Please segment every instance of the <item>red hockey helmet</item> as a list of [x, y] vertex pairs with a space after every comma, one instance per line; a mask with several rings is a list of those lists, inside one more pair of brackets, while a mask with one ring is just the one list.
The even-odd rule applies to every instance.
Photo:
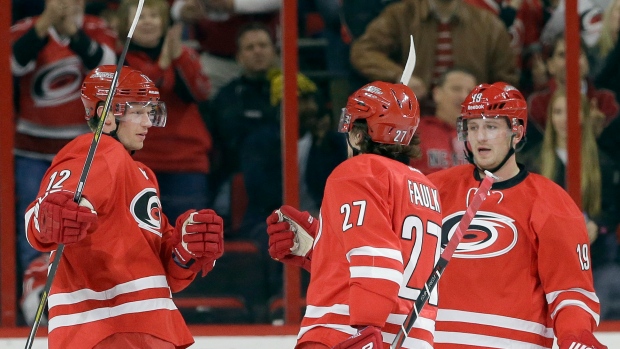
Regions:
[[522, 123], [524, 130], [524, 136], [527, 123], [527, 102], [521, 93], [513, 86], [503, 82], [497, 82], [493, 84], [481, 84], [474, 88], [462, 104], [461, 114], [457, 122], [457, 128], [459, 136], [459, 140], [466, 141], [467, 135], [466, 120], [478, 118], [494, 118], [503, 117], [507, 118], [514, 134], [516, 135], [518, 126]]
[[386, 144], [409, 144], [418, 126], [420, 119], [419, 104], [413, 91], [407, 85], [376, 81], [362, 87], [349, 97], [346, 107], [342, 111], [338, 131], [345, 133], [350, 131], [354, 122], [359, 119], [363, 119], [367, 121], [369, 135], [374, 142]]
[[[111, 104], [110, 110], [117, 119], [122, 121], [126, 110], [131, 107], [138, 106], [142, 107], [147, 106], [151, 107], [149, 116], [153, 126], [161, 127], [165, 126], [167, 115], [165, 103], [159, 101], [160, 96], [157, 88], [153, 82], [145, 75], [138, 71], [125, 66], [121, 69], [116, 88]], [[81, 90], [81, 98], [85, 108], [86, 115], [85, 117], [92, 129], [96, 128], [99, 118], [97, 114], [97, 108], [100, 102], [102, 103], [106, 100], [113, 78], [116, 69], [116, 65], [104, 65], [96, 68], [87, 75], [83, 82]]]

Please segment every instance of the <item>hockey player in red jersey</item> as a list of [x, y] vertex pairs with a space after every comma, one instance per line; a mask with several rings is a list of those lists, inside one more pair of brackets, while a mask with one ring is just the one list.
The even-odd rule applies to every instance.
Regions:
[[[350, 96], [340, 120], [339, 131], [346, 133], [350, 157], [336, 168], [328, 178], [318, 221], [305, 212], [300, 212], [289, 206], [283, 206], [267, 218], [271, 257], [312, 271], [306, 299], [307, 306], [298, 337], [296, 349], [339, 349], [388, 348], [412, 307], [439, 256], [442, 209], [436, 189], [422, 173], [407, 165], [410, 156], [419, 156], [418, 139], [414, 134], [420, 120], [418, 101], [410, 88], [401, 84], [374, 82], [363, 87]], [[429, 306], [425, 307], [405, 343], [407, 348], [432, 348], [437, 295], [434, 291]]]
[[590, 264], [589, 243], [584, 219], [580, 209], [563, 189], [544, 177], [526, 171], [515, 159], [515, 150], [524, 138], [527, 120], [527, 104], [520, 92], [506, 83], [481, 84], [473, 89], [462, 105], [461, 116], [457, 122], [460, 139], [465, 142], [466, 155], [471, 163], [433, 173], [427, 177], [438, 187], [443, 205], [443, 245], [451, 237], [482, 177], [482, 170], [488, 170], [500, 178], [493, 185], [488, 197], [479, 210], [439, 282], [439, 309], [436, 322], [435, 345], [436, 349], [495, 348], [552, 348], [555, 334], [561, 349], [577, 348], [606, 349], [592, 334], [599, 320], [599, 301], [594, 291]]
[[[185, 348], [193, 343], [192, 337], [170, 295], [185, 288], [201, 269], [203, 276], [212, 269], [216, 259], [223, 254], [223, 220], [212, 210], [188, 211], [177, 218], [175, 226], [171, 225], [161, 209], [156, 178], [149, 168], [131, 158], [131, 153], [141, 149], [150, 126], [165, 126], [166, 109], [153, 82], [138, 71], [124, 66], [119, 76], [118, 85], [103, 127], [103, 131], [79, 205], [72, 200], [93, 135], [80, 135], [64, 147], [54, 159], [41, 184], [38, 197], [26, 211], [27, 237], [32, 246], [38, 250], [53, 253], [59, 243], [66, 244], [48, 299], [49, 316], [48, 327], [50, 349], [93, 348], [154, 348], [158, 349]], [[89, 125], [94, 128], [98, 123], [116, 66], [100, 66], [87, 75], [82, 85], [81, 94]]]

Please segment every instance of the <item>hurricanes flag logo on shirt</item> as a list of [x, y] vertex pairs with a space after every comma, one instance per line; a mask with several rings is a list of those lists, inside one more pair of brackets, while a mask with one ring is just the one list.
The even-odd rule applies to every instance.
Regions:
[[160, 227], [161, 229], [161, 203], [154, 188], [146, 188], [136, 195], [132, 200], [130, 210], [132, 215], [138, 224], [140, 228], [145, 229], [160, 236], [161, 237]]
[[[479, 211], [466, 231], [453, 256], [456, 258], [489, 258], [499, 256], [508, 252], [514, 247], [517, 242], [518, 238], [517, 228], [514, 224], [514, 219], [493, 212]], [[453, 236], [460, 221], [464, 214], [464, 211], [459, 211], [444, 218], [442, 229], [442, 247], [445, 248], [449, 239]]]

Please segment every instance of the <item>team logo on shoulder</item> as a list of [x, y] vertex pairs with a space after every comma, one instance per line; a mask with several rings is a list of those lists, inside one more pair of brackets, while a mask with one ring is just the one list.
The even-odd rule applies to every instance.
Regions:
[[[517, 228], [514, 224], [514, 219], [493, 212], [479, 211], [466, 231], [453, 256], [456, 258], [489, 258], [499, 256], [508, 252], [514, 247], [517, 242], [518, 238]], [[449, 239], [453, 236], [460, 221], [464, 214], [464, 211], [459, 211], [444, 218], [442, 230], [442, 247], [445, 248]]]
[[140, 228], [145, 229], [161, 237], [162, 235], [160, 231], [161, 227], [161, 204], [155, 189], [151, 188], [146, 188], [139, 193], [131, 200], [130, 211]]

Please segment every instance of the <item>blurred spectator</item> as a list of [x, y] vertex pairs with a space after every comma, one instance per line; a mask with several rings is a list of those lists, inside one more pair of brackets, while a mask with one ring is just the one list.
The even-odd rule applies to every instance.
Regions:
[[[577, 1], [580, 26], [581, 38], [587, 47], [591, 47], [595, 45], [600, 35], [602, 26], [602, 10], [595, 1], [589, 0], [570, 0]], [[565, 0], [550, 1], [551, 4], [557, 4], [550, 17], [546, 22], [541, 35], [541, 41], [543, 45], [549, 45], [554, 43], [556, 37], [564, 33], [565, 25]]]
[[620, 45], [619, 41], [620, 33], [620, 0], [614, 0], [605, 13], [604, 27], [600, 42], [600, 57], [602, 60], [599, 67], [600, 71], [596, 76], [595, 81], [597, 87], [611, 89], [616, 94], [616, 101], [620, 102]]
[[351, 45], [351, 58], [352, 65], [367, 79], [396, 82], [400, 79], [409, 51], [410, 33], [414, 38], [417, 55], [417, 63], [409, 85], [420, 99], [424, 98], [429, 90], [443, 73], [453, 66], [462, 67], [472, 72], [478, 82], [492, 82], [500, 80], [513, 84], [518, 83], [518, 73], [516, 67], [516, 57], [510, 47], [510, 37], [503, 23], [493, 14], [459, 0], [404, 0], [387, 6], [379, 16], [369, 24], [364, 34]]
[[[580, 114], [582, 138], [581, 157], [581, 184], [582, 206], [586, 219], [591, 245], [592, 264], [595, 286], [601, 305], [601, 318], [620, 317], [620, 265], [619, 246], [615, 231], [620, 221], [620, 169], [615, 162], [597, 147], [590, 116], [590, 109], [586, 96], [582, 95], [582, 106]], [[546, 127], [543, 142], [522, 156], [520, 160], [524, 162], [528, 170], [539, 173], [566, 188], [567, 134], [567, 116], [566, 95], [564, 89], [557, 89], [550, 99]]]
[[[566, 89], [566, 48], [564, 36], [561, 33], [556, 39], [551, 47], [550, 56], [547, 60], [547, 68], [551, 78], [548, 83], [546, 90], [534, 93], [529, 97], [528, 102], [530, 113], [529, 118], [540, 130], [544, 130], [546, 123], [548, 106], [552, 95], [558, 89]], [[597, 89], [588, 77], [589, 69], [588, 61], [585, 53], [586, 49], [582, 40], [581, 53], [579, 60], [581, 84], [581, 90], [588, 98], [589, 104], [591, 109], [589, 113], [594, 131], [597, 136], [602, 132], [603, 127], [616, 117], [620, 109], [613, 92], [605, 89]]]
[[456, 126], [457, 120], [461, 112], [461, 105], [470, 92], [476, 85], [475, 77], [466, 70], [458, 68], [451, 68], [442, 76], [432, 91], [433, 100], [436, 106], [434, 116], [426, 116], [422, 117], [416, 133], [421, 139], [420, 148], [422, 152], [422, 157], [411, 161], [410, 165], [416, 168], [425, 174], [431, 173], [457, 165], [467, 163], [464, 156], [464, 143], [458, 141]]
[[606, 59], [611, 52], [618, 41], [618, 39], [620, 28], [620, 0], [612, 0], [609, 3], [603, 14], [602, 26], [599, 38], [594, 46], [590, 50], [589, 58], [591, 67], [591, 76], [598, 76], [605, 64]]
[[264, 24], [268, 27], [271, 34], [275, 35], [279, 17], [279, 10], [282, 0], [175, 0], [172, 6], [171, 14], [173, 19], [189, 25], [192, 38], [198, 41], [200, 47], [201, 61], [203, 72], [209, 77], [212, 86], [210, 97], [214, 97], [220, 88], [241, 74], [243, 69], [235, 59], [236, 49], [235, 42], [239, 29], [246, 24], [253, 22], [259, 22]]
[[55, 154], [74, 137], [91, 131], [84, 122], [84, 110], [80, 97], [81, 82], [88, 71], [102, 64], [113, 64], [117, 60], [113, 50], [116, 38], [100, 18], [84, 15], [84, 0], [46, 0], [42, 16], [23, 19], [11, 28], [12, 48], [11, 65], [12, 73], [17, 82], [16, 97], [15, 173], [16, 183], [16, 211], [18, 270], [23, 271], [38, 254], [27, 242], [24, 229], [24, 213], [28, 204], [36, 198], [38, 187]]
[[261, 23], [253, 22], [242, 27], [236, 40], [238, 48], [236, 56], [239, 64], [243, 69], [243, 74], [222, 87], [212, 101], [206, 116], [209, 129], [212, 133], [214, 144], [213, 166], [211, 179], [213, 192], [218, 194], [218, 199], [223, 207], [218, 207], [218, 212], [223, 216], [228, 205], [229, 189], [228, 183], [233, 174], [240, 171], [239, 146], [252, 132], [265, 123], [277, 122], [277, 108], [270, 103], [270, 81], [268, 77], [268, 71], [275, 69], [278, 61], [273, 40], [267, 27]]
[[511, 35], [511, 46], [517, 58], [517, 65], [520, 70], [519, 90], [527, 97], [534, 90], [547, 82], [546, 71], [542, 57], [539, 39], [546, 20], [550, 17], [552, 10], [551, 1], [545, 0], [466, 0], [464, 1], [495, 13], [503, 22]]
[[[346, 143], [344, 137], [336, 132], [332, 126], [330, 114], [316, 85], [302, 74], [298, 74], [297, 79], [299, 110], [298, 161], [299, 175], [299, 191], [300, 209], [318, 214], [327, 177], [338, 164], [347, 158]], [[250, 239], [258, 245], [260, 251], [268, 251], [268, 235], [264, 233], [266, 229], [265, 217], [283, 204], [282, 152], [280, 123], [279, 119], [274, 121], [265, 123], [254, 130], [242, 141], [240, 149], [241, 169], [249, 202], [238, 237]], [[271, 103], [280, 109], [283, 83], [281, 74], [274, 74], [271, 78]], [[268, 277], [272, 295], [278, 293], [282, 287], [281, 263], [272, 263], [273, 268]], [[265, 253], [265, 260], [270, 262], [270, 257]], [[282, 117], [295, 117], [286, 115]]]
[[[158, 179], [162, 204], [170, 217], [176, 217], [194, 207], [208, 207], [208, 176], [210, 164], [208, 154], [212, 147], [211, 137], [198, 109], [197, 103], [208, 100], [209, 86], [208, 78], [202, 74], [198, 53], [181, 43], [182, 25], [178, 24], [169, 27], [169, 4], [164, 0], [145, 0], [140, 19], [135, 29], [126, 58], [126, 65], [138, 68], [156, 84], [168, 109], [168, 120], [165, 128], [153, 128], [149, 130], [149, 136], [153, 141], [145, 143], [144, 147], [134, 155], [135, 159], [144, 163], [154, 171]], [[123, 0], [119, 10], [119, 36], [126, 37], [140, 0]]]

